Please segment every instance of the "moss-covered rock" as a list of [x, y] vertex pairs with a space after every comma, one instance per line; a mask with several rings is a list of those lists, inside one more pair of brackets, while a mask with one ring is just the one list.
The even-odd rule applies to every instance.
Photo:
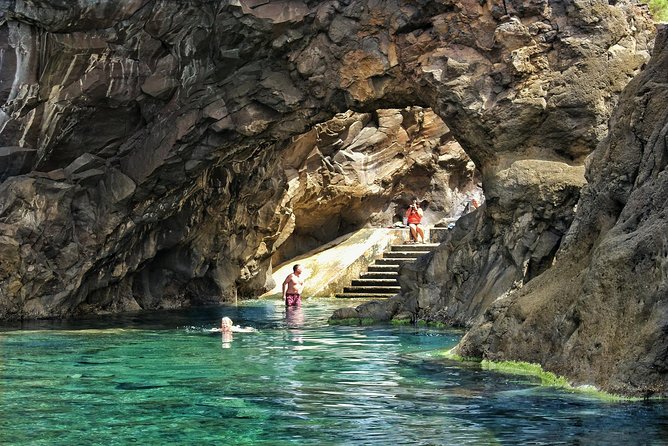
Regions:
[[337, 325], [360, 326], [368, 326], [378, 324], [379, 322], [373, 319], [369, 318], [352, 318], [338, 319], [330, 318], [327, 322], [331, 325]]

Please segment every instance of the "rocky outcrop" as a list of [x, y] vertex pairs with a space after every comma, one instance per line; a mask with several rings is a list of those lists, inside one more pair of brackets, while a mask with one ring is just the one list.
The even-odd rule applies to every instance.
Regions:
[[[585, 184], [583, 158], [606, 133], [606, 120], [598, 118], [607, 116], [628, 76], [616, 77], [631, 66], [641, 67], [630, 61], [646, 60], [649, 44], [641, 38], [643, 50], [624, 56], [605, 69], [615, 73], [609, 81], [614, 87], [607, 91], [585, 86], [595, 79], [589, 74], [563, 72], [558, 75], [545, 69], [556, 53], [544, 59], [521, 59], [538, 47], [527, 47], [531, 32], [522, 32], [522, 22], [511, 19], [495, 29], [495, 43], [509, 50], [514, 72], [533, 73], [520, 87], [500, 94], [493, 108], [512, 103], [512, 109], [494, 117], [482, 113], [488, 119], [474, 136], [461, 138], [461, 133], [454, 132], [473, 159], [478, 160], [484, 176], [486, 206], [459, 221], [455, 229], [433, 256], [413, 265], [407, 265], [401, 272], [402, 296], [401, 305], [393, 305], [394, 310], [382, 312], [388, 318], [410, 314], [414, 318], [437, 320], [468, 327], [500, 296], [523, 285], [543, 272], [551, 265], [555, 254], [573, 219], [580, 188]], [[568, 34], [606, 23], [612, 16], [593, 17], [607, 8], [594, 3], [591, 10], [578, 3], [565, 3], [543, 10], [524, 7], [523, 11], [540, 12], [564, 25], [562, 13], [571, 18]], [[542, 33], [539, 40], [549, 48], [556, 49], [560, 57], [592, 52], [582, 47], [573, 53], [573, 45], [602, 43], [597, 38], [571, 35], [558, 44]], [[631, 44], [637, 50], [639, 41], [627, 33], [628, 43], [602, 45], [599, 50], [614, 59], [621, 55], [616, 51]], [[458, 130], [480, 124], [478, 120], [460, 123], [448, 118], [447, 123]], [[482, 128], [491, 133], [491, 147], [486, 152]], [[457, 92], [470, 100], [481, 92], [463, 89]], [[598, 105], [583, 114], [565, 116], [575, 110], [584, 111], [591, 100]], [[376, 317], [364, 309], [370, 306], [363, 306], [357, 309], [360, 317]], [[557, 122], [573, 124], [572, 130], [554, 127]], [[603, 60], [588, 60], [591, 70]], [[550, 99], [544, 102], [537, 91], [544, 91]], [[533, 83], [546, 81], [547, 91]], [[530, 68], [520, 60], [535, 60]], [[542, 25], [534, 23], [530, 29], [542, 29]], [[527, 126], [539, 129], [525, 133]], [[575, 108], [559, 107], [570, 103]], [[591, 97], [603, 93], [597, 101]], [[643, 20], [639, 15], [631, 21]], [[467, 145], [474, 140], [473, 149]], [[469, 60], [475, 60], [468, 52]]]
[[[174, 306], [251, 295], [266, 284], [270, 256], [291, 216], [282, 206], [286, 185], [279, 159], [294, 137], [350, 108], [362, 112], [415, 105], [432, 107], [480, 169], [488, 202], [483, 216], [494, 219], [494, 229], [476, 242], [500, 253], [520, 244], [521, 233], [509, 230], [515, 217], [554, 214], [567, 216], [571, 191], [581, 180], [559, 186], [554, 203], [540, 201], [555, 194], [530, 181], [562, 171], [560, 184], [573, 177], [584, 157], [605, 134], [605, 125], [620, 90], [645, 62], [654, 29], [636, 2], [514, 0], [388, 1], [383, 8], [363, 0], [257, 2], [248, 0], [174, 2], [165, 0], [101, 1], [1, 1], [0, 139], [3, 182], [0, 186], [0, 240], [3, 246], [0, 270], [0, 315], [4, 318], [58, 316], [87, 312]], [[543, 240], [541, 222], [525, 221], [536, 241]], [[475, 251], [460, 250], [462, 266]], [[521, 202], [513, 199], [516, 190], [523, 190]]]
[[665, 216], [668, 209], [668, 31], [665, 25], [657, 38], [654, 55], [647, 68], [627, 87], [611, 120], [609, 135], [590, 157], [587, 173], [588, 184], [583, 190], [574, 222], [552, 267], [525, 287], [497, 300], [457, 347], [461, 354], [496, 359], [512, 359], [540, 363], [546, 369], [568, 377], [578, 384], [593, 384], [611, 392], [641, 396], [668, 396], [668, 221]]
[[[580, 190], [584, 183], [584, 168], [551, 161], [524, 160], [514, 162], [511, 167], [499, 173], [492, 193], [486, 196], [494, 201], [491, 206], [485, 205], [459, 219], [444, 241], [434, 253], [413, 264], [407, 264], [401, 269], [399, 280], [402, 286], [402, 305], [396, 308], [395, 314], [403, 319], [408, 312], [412, 319], [432, 320], [467, 327], [498, 298], [511, 290], [518, 288], [550, 267], [562, 239], [572, 222]], [[500, 205], [503, 210], [513, 209], [513, 213], [499, 212]], [[362, 317], [371, 317], [363, 313]]]

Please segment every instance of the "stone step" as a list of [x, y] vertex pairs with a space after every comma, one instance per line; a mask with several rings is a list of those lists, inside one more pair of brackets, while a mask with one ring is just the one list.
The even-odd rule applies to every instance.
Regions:
[[390, 249], [394, 252], [417, 251], [423, 252], [430, 251], [438, 247], [440, 245], [437, 243], [427, 243], [425, 244], [412, 244], [392, 245]]
[[361, 299], [386, 299], [395, 296], [395, 293], [337, 293], [335, 298], [341, 298], [352, 299], [356, 298]]
[[392, 272], [397, 273], [399, 269], [400, 265], [398, 264], [373, 264], [368, 267], [368, 271], [371, 272]]
[[359, 279], [355, 279], [351, 281], [351, 286], [344, 287], [343, 293], [336, 293], [336, 298], [382, 299], [392, 297], [401, 291], [398, 281], [398, 272], [402, 264], [416, 261], [420, 257], [428, 253], [438, 247], [439, 243], [431, 243], [427, 244], [412, 244], [392, 245], [389, 251], [383, 253], [383, 258], [375, 260], [374, 264], [368, 266], [368, 271], [361, 274]]
[[406, 258], [388, 258], [390, 259], [385, 258], [377, 259], [375, 262], [376, 265], [397, 265], [405, 263], [413, 262], [417, 260], [417, 257], [410, 257]]
[[353, 279], [351, 283], [352, 286], [398, 286], [399, 283], [396, 277], [394, 278], [367, 278]]
[[368, 271], [370, 272], [361, 273], [360, 279], [398, 279], [398, 271], [380, 271], [376, 272]]
[[367, 293], [374, 294], [397, 293], [401, 291], [401, 287], [397, 285], [395, 286], [350, 286], [344, 287], [343, 293]]
[[426, 254], [430, 251], [391, 251], [383, 253], [383, 258], [416, 258]]

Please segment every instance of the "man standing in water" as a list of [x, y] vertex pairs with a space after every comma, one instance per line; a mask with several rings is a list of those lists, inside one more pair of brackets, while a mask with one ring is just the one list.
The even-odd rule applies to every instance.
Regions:
[[303, 272], [302, 266], [298, 264], [293, 266], [293, 273], [288, 275], [282, 285], [283, 295], [283, 299], [287, 307], [294, 306], [301, 306], [301, 296], [304, 286], [304, 280], [301, 276]]

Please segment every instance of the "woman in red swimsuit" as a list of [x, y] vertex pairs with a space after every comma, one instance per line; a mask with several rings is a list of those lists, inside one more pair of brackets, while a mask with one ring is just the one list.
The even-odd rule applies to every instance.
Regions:
[[[407, 210], [405, 215], [410, 229], [411, 241], [415, 242], [424, 243], [424, 233], [423, 229], [420, 224], [423, 216], [423, 211], [420, 206], [416, 197], [414, 197], [411, 204]], [[418, 240], [418, 235], [421, 239], [421, 241]]]

